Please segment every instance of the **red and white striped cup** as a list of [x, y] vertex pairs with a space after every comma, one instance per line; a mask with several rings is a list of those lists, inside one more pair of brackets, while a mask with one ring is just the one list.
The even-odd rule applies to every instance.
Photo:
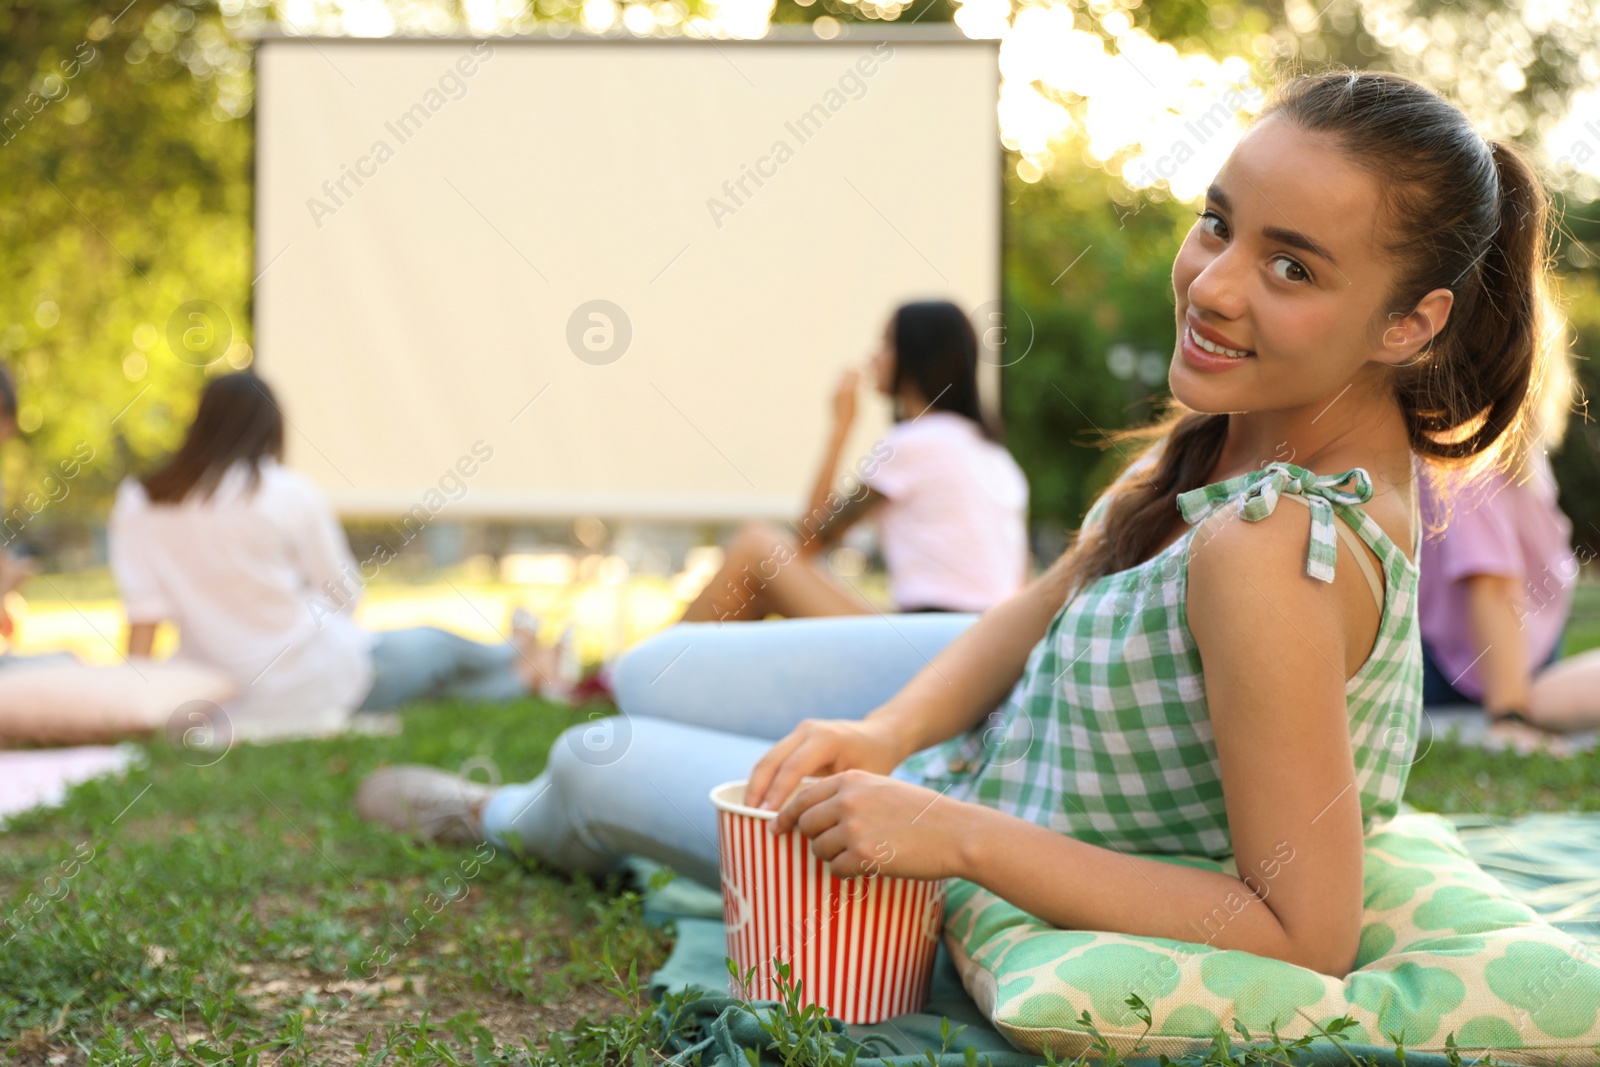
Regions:
[[755, 968], [749, 986], [730, 978], [730, 993], [750, 1000], [781, 1000], [775, 961], [786, 963], [803, 1005], [819, 1005], [846, 1024], [869, 1024], [924, 1007], [942, 926], [946, 883], [896, 878], [879, 873], [851, 879], [838, 878], [810, 849], [810, 842], [796, 830], [777, 836], [769, 828], [777, 813], [743, 805], [745, 780], [717, 786], [709, 795], [718, 812], [721, 878], [729, 954], [742, 978]]

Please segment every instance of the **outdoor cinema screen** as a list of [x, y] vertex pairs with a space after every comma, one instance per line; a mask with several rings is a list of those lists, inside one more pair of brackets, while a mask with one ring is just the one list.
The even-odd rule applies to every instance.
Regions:
[[[581, 515], [703, 520], [797, 515], [827, 438], [834, 382], [845, 366], [865, 366], [895, 305], [911, 299], [951, 298], [989, 328], [1000, 292], [1001, 178], [995, 45], [934, 32], [869, 35], [859, 27], [853, 38], [760, 40], [264, 39], [258, 57], [255, 331], [258, 369], [278, 391], [289, 423], [288, 456], [348, 515], [405, 512], [445, 479], [454, 515], [536, 518]], [[866, 386], [844, 464], [866, 454], [887, 426], [887, 408]], [[999, 368], [982, 364], [985, 404], [998, 403]]]

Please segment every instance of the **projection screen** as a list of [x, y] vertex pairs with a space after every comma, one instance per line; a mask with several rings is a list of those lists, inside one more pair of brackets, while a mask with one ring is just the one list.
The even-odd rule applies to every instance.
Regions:
[[[830, 427], [833, 386], [842, 368], [865, 365], [893, 308], [904, 300], [947, 297], [990, 324], [1000, 294], [1001, 186], [996, 45], [938, 32], [731, 41], [580, 39], [263, 39], [257, 57], [255, 366], [278, 391], [288, 424], [289, 463], [311, 476], [344, 515], [403, 513], [446, 478], [456, 517], [606, 516], [698, 520], [798, 514]], [[865, 386], [845, 462], [868, 451], [887, 426], [888, 407]], [[998, 404], [999, 368], [981, 365], [986, 405]]]

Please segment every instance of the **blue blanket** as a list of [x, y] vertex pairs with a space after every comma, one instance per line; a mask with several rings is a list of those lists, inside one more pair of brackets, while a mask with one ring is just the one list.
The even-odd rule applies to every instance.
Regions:
[[[697, 1057], [702, 1067], [748, 1067], [747, 1050], [756, 1050], [761, 1064], [781, 1062], [767, 1048], [770, 1041], [758, 1015], [727, 996], [726, 946], [719, 892], [680, 878], [646, 896], [645, 914], [655, 922], [676, 922], [677, 940], [669, 960], [652, 978], [651, 991], [665, 1014], [666, 993], [694, 990], [700, 995], [678, 1013], [689, 1034], [674, 1044], [671, 1063], [688, 1065]], [[1476, 861], [1548, 921], [1591, 945], [1600, 955], [1600, 814], [1539, 814], [1509, 819], [1447, 814]], [[923, 1012], [900, 1016], [872, 1026], [832, 1024], [840, 1033], [837, 1051], [857, 1050], [856, 1067], [927, 1066], [960, 1067], [988, 1062], [993, 1067], [1043, 1067], [1044, 1059], [1012, 1048], [991, 1026], [964, 990], [949, 958], [941, 945], [929, 1001]], [[1352, 1055], [1365, 1064], [1369, 1057], [1382, 1067], [1450, 1067], [1445, 1056], [1408, 1052], [1402, 1062], [1392, 1047], [1319, 1040], [1300, 1053], [1297, 1064], [1349, 1064]], [[647, 884], [652, 867], [636, 860], [635, 873]], [[1129, 1067], [1159, 1067], [1154, 1059], [1129, 1059]], [[945, 1044], [944, 1029], [960, 1031]]]

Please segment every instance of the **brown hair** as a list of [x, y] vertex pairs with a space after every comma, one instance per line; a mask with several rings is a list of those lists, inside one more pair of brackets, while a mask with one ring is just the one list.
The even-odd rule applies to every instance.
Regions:
[[895, 311], [890, 328], [896, 354], [891, 392], [898, 394], [903, 383], [909, 380], [916, 385], [932, 409], [948, 411], [969, 418], [989, 440], [1000, 440], [1000, 426], [990, 424], [980, 409], [978, 383], [979, 348], [976, 334], [967, 314], [950, 301], [932, 300], [903, 304]]
[[[1551, 351], [1542, 341], [1547, 277], [1547, 199], [1531, 167], [1514, 145], [1484, 141], [1457, 107], [1411, 79], [1384, 72], [1341, 70], [1292, 78], [1281, 86], [1260, 117], [1277, 114], [1306, 131], [1328, 135], [1357, 163], [1379, 177], [1389, 237], [1386, 248], [1399, 262], [1398, 280], [1387, 302], [1396, 314], [1408, 314], [1432, 289], [1447, 288], [1455, 295], [1451, 315], [1423, 353], [1393, 370], [1392, 386], [1406, 423], [1412, 451], [1448, 467], [1484, 468], [1502, 460], [1531, 431], [1529, 388]], [[1195, 412], [1173, 399], [1161, 420], [1147, 427], [1107, 435], [1113, 444], [1128, 440], [1167, 445], [1157, 460], [1115, 492], [1097, 529], [1082, 532], [1055, 569], [1053, 579], [1065, 593], [1146, 560], [1167, 540], [1178, 516], [1177, 495], [1205, 484], [1221, 455], [1229, 416]]]
[[180, 449], [161, 468], [142, 480], [151, 502], [177, 504], [198, 491], [203, 500], [210, 498], [225, 473], [236, 461], [248, 462], [251, 489], [259, 483], [261, 459], [266, 456], [281, 458], [283, 447], [283, 418], [269, 386], [255, 374], [249, 371], [215, 377], [204, 387], [193, 422]]

